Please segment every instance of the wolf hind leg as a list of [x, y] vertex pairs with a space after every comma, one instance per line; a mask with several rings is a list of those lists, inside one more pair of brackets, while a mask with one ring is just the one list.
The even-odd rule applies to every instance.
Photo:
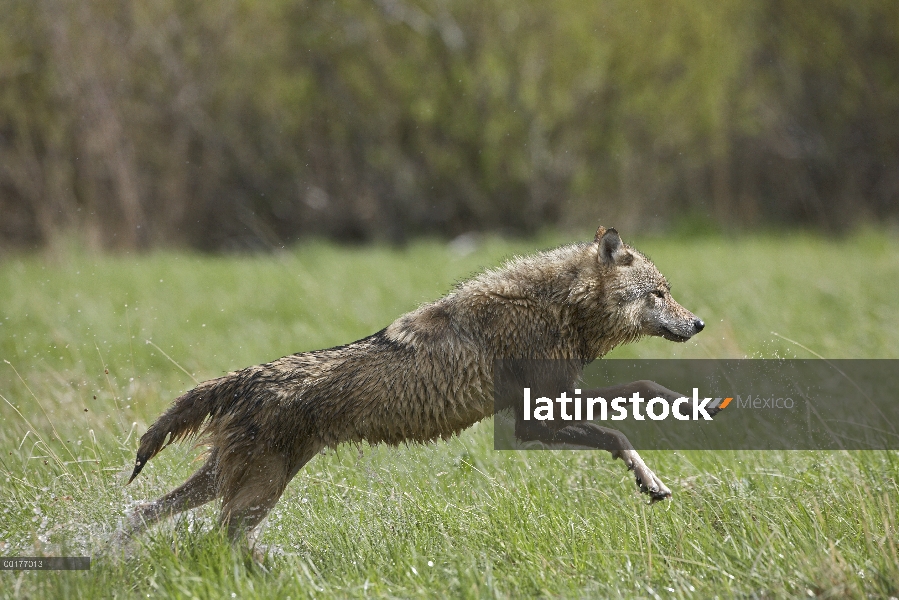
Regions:
[[232, 543], [246, 543], [255, 554], [259, 549], [255, 539], [255, 530], [277, 503], [288, 484], [303, 466], [317, 454], [323, 446], [322, 442], [309, 440], [291, 452], [285, 453], [269, 450], [250, 457], [242, 464], [222, 459], [219, 475], [219, 484], [223, 494], [223, 500], [219, 523], [226, 528]]
[[141, 505], [129, 516], [128, 521], [120, 536], [125, 539], [135, 536], [160, 520], [197, 507], [215, 499], [218, 495], [216, 483], [217, 459], [216, 453], [214, 449], [203, 466], [187, 479], [182, 485], [154, 501]]
[[238, 473], [227, 477], [223, 487], [225, 491], [219, 523], [227, 528], [228, 537], [235, 543], [244, 542], [254, 545], [252, 533], [265, 518], [281, 497], [292, 474], [283, 454], [256, 456]]

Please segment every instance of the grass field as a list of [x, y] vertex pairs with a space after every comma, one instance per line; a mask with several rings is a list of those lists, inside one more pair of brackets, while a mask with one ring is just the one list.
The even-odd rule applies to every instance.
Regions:
[[[675, 493], [671, 502], [648, 506], [620, 462], [601, 452], [493, 452], [491, 422], [485, 421], [447, 443], [399, 448], [347, 447], [319, 456], [298, 474], [269, 519], [261, 540], [285, 551], [260, 567], [229, 547], [214, 527], [216, 508], [213, 504], [143, 537], [134, 558], [122, 561], [96, 560], [86, 572], [0, 572], [0, 597], [145, 597], [276, 598], [388, 596], [747, 597], [899, 597], [899, 453], [886, 452], [644, 452], [643, 457]], [[124, 487], [139, 436], [176, 395], [201, 380], [290, 353], [348, 342], [380, 329], [402, 313], [445, 292], [455, 281], [506, 257], [566, 241], [548, 235], [532, 241], [485, 240], [465, 256], [444, 243], [423, 241], [404, 248], [335, 246], [314, 241], [275, 255], [217, 257], [163, 252], [139, 256], [92, 255], [75, 247], [29, 256], [0, 255], [0, 469], [0, 556], [77, 555], [98, 551], [133, 502], [159, 496], [196, 469], [197, 448], [171, 447], [154, 460], [131, 486]], [[772, 357], [899, 358], [899, 238], [876, 230], [841, 239], [795, 234], [724, 238], [628, 240], [651, 256], [673, 284], [674, 297], [707, 321], [706, 330], [684, 346], [653, 338], [615, 351], [617, 357]]]

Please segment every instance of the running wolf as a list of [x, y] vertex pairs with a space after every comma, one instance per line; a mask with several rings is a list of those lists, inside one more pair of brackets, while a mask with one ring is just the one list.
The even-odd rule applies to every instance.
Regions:
[[[669, 283], [646, 256], [622, 242], [616, 229], [599, 228], [592, 242], [573, 244], [514, 260], [457, 285], [448, 295], [402, 316], [381, 331], [353, 343], [328, 349], [299, 353], [207, 381], [176, 399], [141, 438], [131, 481], [167, 444], [197, 435], [210, 448], [205, 463], [179, 488], [133, 511], [122, 534], [127, 538], [160, 519], [222, 498], [220, 521], [234, 541], [251, 534], [279, 499], [292, 477], [320, 451], [346, 442], [399, 444], [448, 438], [494, 413], [493, 370], [496, 359], [565, 359], [585, 365], [616, 347], [646, 335], [683, 343], [705, 327], [702, 321], [671, 298]], [[555, 431], [545, 427], [521, 428], [521, 435], [546, 443], [561, 442], [605, 449], [635, 472], [638, 485], [656, 501], [672, 494], [620, 432], [590, 423], [576, 423]], [[637, 382], [602, 391], [628, 396], [633, 391], [678, 396], [651, 382]]]

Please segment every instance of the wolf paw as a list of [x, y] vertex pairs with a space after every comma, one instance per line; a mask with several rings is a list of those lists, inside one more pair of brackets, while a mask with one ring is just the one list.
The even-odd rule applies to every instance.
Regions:
[[670, 490], [655, 475], [650, 472], [649, 485], [643, 479], [642, 481], [639, 475], [635, 476], [636, 483], [642, 493], [650, 494], [650, 502], [653, 503], [661, 500], [665, 500], [670, 498], [672, 494]]
[[651, 502], [654, 502], [667, 499], [671, 497], [671, 492], [663, 482], [650, 470], [639, 456], [633, 451], [622, 456], [629, 470], [634, 471], [637, 486], [639, 487], [640, 491], [649, 495]]

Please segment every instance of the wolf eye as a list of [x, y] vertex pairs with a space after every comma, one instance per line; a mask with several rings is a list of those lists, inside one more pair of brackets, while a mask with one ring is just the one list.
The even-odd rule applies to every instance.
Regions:
[[660, 290], [654, 290], [650, 293], [655, 296], [659, 298], [664, 298], [664, 292], [663, 292]]

